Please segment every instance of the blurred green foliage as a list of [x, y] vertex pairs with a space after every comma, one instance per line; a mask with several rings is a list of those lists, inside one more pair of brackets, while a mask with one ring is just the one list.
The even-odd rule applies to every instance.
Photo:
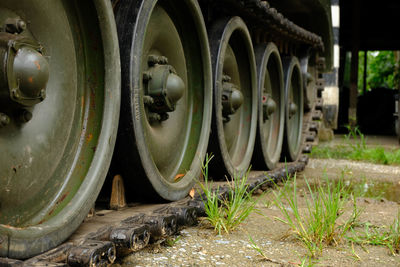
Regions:
[[[395, 53], [392, 51], [367, 51], [367, 84], [366, 88], [368, 92], [372, 88], [377, 88], [381, 87], [392, 88], [397, 88], [399, 83], [399, 65], [395, 58]], [[361, 51], [359, 54], [358, 84], [359, 92], [361, 95], [364, 85], [363, 79], [364, 71], [364, 56], [365, 52]]]

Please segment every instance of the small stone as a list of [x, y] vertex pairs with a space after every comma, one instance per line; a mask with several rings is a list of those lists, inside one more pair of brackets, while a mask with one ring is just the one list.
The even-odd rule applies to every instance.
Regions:
[[158, 261], [165, 260], [169, 260], [167, 259], [169, 258], [165, 257], [161, 256], [163, 257], [153, 258], [153, 260]]
[[334, 136], [333, 130], [332, 129], [328, 129], [324, 127], [320, 127], [318, 134], [319, 140], [322, 141], [328, 141], [333, 140]]
[[184, 248], [181, 248], [177, 251], [183, 252], [187, 252], [186, 251]]
[[219, 244], [230, 244], [230, 241], [224, 240], [216, 240], [215, 242]]

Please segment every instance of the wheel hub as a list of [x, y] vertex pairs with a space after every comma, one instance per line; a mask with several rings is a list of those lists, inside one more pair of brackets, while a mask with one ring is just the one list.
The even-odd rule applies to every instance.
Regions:
[[9, 124], [12, 119], [21, 122], [27, 122], [32, 118], [32, 114], [26, 108], [32, 107], [44, 100], [46, 95], [46, 87], [49, 77], [49, 65], [42, 53], [43, 48], [39, 43], [32, 39], [19, 34], [25, 30], [26, 26], [25, 22], [19, 19], [7, 19], [4, 27], [4, 31], [0, 31], [0, 60], [5, 63], [0, 66], [0, 98], [1, 108], [0, 113], [2, 111], [0, 127], [3, 127]]
[[269, 94], [266, 94], [263, 98], [262, 102], [263, 104], [263, 117], [264, 121], [269, 120], [271, 116], [276, 110], [277, 106], [276, 103]]
[[224, 75], [222, 81], [223, 81], [222, 100], [222, 105], [223, 109], [222, 113], [226, 123], [230, 121], [230, 117], [228, 116], [235, 114], [238, 109], [240, 108], [243, 103], [244, 99], [243, 95], [239, 89], [238, 90], [237, 86], [230, 82], [232, 80], [231, 79], [228, 75]]
[[289, 119], [290, 119], [297, 113], [297, 109], [298, 109], [296, 104], [292, 102], [290, 102], [289, 107]]
[[185, 85], [182, 79], [177, 74], [174, 68], [170, 65], [168, 65], [168, 58], [161, 56], [150, 55], [148, 60], [149, 68], [143, 75], [143, 79], [145, 83], [147, 91], [147, 95], [144, 96], [144, 102], [150, 111], [148, 115], [150, 122], [167, 120], [169, 116], [167, 112], [175, 112], [176, 104], [182, 97], [185, 91]]

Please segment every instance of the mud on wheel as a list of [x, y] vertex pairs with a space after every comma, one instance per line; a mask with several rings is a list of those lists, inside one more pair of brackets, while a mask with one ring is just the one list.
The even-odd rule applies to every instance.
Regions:
[[0, 257], [26, 258], [52, 248], [66, 239], [81, 223], [94, 203], [106, 175], [114, 146], [119, 110], [120, 94], [119, 55], [114, 22], [109, 1], [105, 0], [85, 1], [24, 1], [2, 0], [0, 4], [0, 59], [7, 64], [0, 66], [0, 112], [7, 117], [7, 123], [0, 128], [1, 157], [0, 162]]

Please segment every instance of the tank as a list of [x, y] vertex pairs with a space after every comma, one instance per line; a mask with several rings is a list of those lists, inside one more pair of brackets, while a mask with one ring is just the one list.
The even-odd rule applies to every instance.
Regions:
[[201, 167], [206, 153], [212, 153], [214, 158], [210, 165], [211, 177], [218, 179], [247, 172], [250, 165], [259, 170], [275, 169], [279, 161], [296, 161], [304, 148], [305, 134], [320, 104], [323, 87], [322, 73], [331, 67], [332, 39], [329, 0], [292, 0], [280, 1], [238, 0], [199, 1], [193, 0], [92, 0], [88, 1], [68, 0], [60, 1], [2, 0], [0, 4], [0, 90], [0, 244], [0, 257], [26, 259], [55, 247], [66, 240], [84, 220], [99, 194], [110, 190], [110, 179], [118, 173], [123, 178], [127, 200], [175, 201], [185, 197], [201, 175]]

